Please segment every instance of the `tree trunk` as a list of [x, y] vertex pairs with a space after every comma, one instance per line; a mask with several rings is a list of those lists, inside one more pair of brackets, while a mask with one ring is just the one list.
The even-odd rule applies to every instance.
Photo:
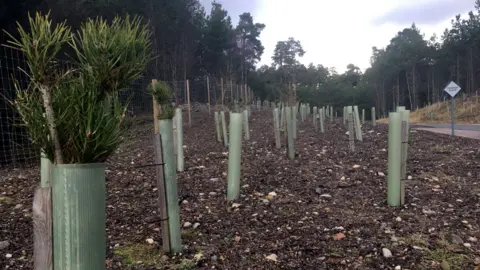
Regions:
[[55, 120], [55, 116], [52, 104], [52, 98], [51, 89], [45, 86], [40, 86], [40, 90], [42, 94], [45, 110], [45, 116], [49, 127], [50, 136], [54, 144], [54, 160], [55, 164], [63, 164], [63, 156], [61, 147], [56, 126]]

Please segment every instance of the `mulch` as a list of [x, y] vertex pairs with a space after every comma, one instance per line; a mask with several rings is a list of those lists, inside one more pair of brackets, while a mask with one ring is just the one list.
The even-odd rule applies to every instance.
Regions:
[[[412, 130], [410, 140], [407, 172], [409, 177], [406, 188], [406, 204], [401, 207], [389, 207], [386, 203], [387, 148], [387, 125], [373, 127], [368, 123], [363, 125], [363, 142], [355, 142], [355, 152], [350, 152], [345, 128], [339, 118], [332, 123], [327, 120], [325, 133], [315, 132], [310, 118], [304, 123], [299, 122], [295, 161], [288, 160], [283, 134], [281, 149], [275, 149], [271, 111], [253, 112], [250, 120], [251, 140], [243, 142], [241, 198], [232, 203], [226, 200], [228, 148], [217, 142], [213, 117], [199, 112], [194, 112], [192, 128], [185, 124], [185, 172], [178, 173], [179, 193], [182, 225], [187, 222], [197, 226], [182, 229], [182, 242], [185, 248], [182, 254], [162, 255], [160, 222], [153, 217], [158, 216], [158, 197], [154, 167], [137, 167], [154, 163], [152, 136], [152, 121], [147, 118], [138, 118], [125, 143], [107, 163], [107, 269], [402, 269], [439, 269], [448, 266], [452, 269], [476, 269], [480, 264], [480, 154], [477, 140]], [[1, 170], [0, 191], [0, 241], [9, 241], [9, 246], [0, 250], [0, 268], [5, 269], [32, 269], [32, 236], [31, 205], [35, 186], [39, 181], [39, 168]], [[133, 261], [117, 250], [135, 245], [146, 246], [159, 257], [154, 266], [147, 261]], [[384, 248], [392, 252], [391, 257], [384, 253]], [[147, 243], [146, 239], [154, 239], [154, 244]]]

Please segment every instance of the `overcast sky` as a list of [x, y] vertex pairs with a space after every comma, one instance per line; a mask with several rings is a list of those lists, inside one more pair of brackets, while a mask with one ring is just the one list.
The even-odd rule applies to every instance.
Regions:
[[[348, 0], [217, 0], [227, 9], [235, 24], [238, 22], [238, 15], [244, 12], [250, 12], [254, 17], [254, 21], [266, 24], [266, 28], [260, 37], [265, 48], [265, 52], [260, 63], [270, 65], [273, 52], [276, 42], [293, 37], [301, 42], [306, 53], [300, 62], [307, 64], [311, 62], [329, 67], [335, 67], [339, 72], [343, 72], [348, 64], [352, 63], [364, 70], [370, 65], [371, 50], [374, 45], [380, 48], [385, 47], [397, 32], [415, 22], [427, 39], [434, 33], [440, 38], [445, 28], [450, 27], [450, 21], [457, 14], [464, 16], [474, 7], [474, 0]], [[201, 0], [209, 14], [211, 5], [209, 0]]]

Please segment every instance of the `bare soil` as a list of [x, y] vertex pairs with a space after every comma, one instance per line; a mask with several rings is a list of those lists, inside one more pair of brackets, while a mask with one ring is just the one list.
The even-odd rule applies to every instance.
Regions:
[[[406, 206], [390, 207], [386, 205], [387, 126], [365, 124], [363, 142], [355, 142], [356, 151], [352, 154], [348, 148], [348, 137], [340, 119], [332, 123], [327, 120], [325, 133], [315, 132], [310, 119], [303, 123], [299, 122], [295, 161], [288, 160], [285, 148], [275, 150], [271, 112], [254, 112], [250, 121], [251, 140], [243, 143], [241, 197], [234, 207], [226, 199], [228, 149], [216, 141], [213, 117], [198, 112], [193, 115], [193, 127], [185, 126], [185, 172], [178, 173], [182, 225], [188, 221], [192, 227], [182, 229], [183, 254], [162, 254], [160, 222], [151, 217], [158, 216], [158, 197], [155, 185], [155, 167], [137, 167], [153, 163], [152, 122], [148, 119], [138, 119], [127, 141], [107, 163], [107, 269], [400, 269], [439, 269], [448, 266], [452, 269], [478, 269], [480, 262], [480, 156], [477, 140], [412, 130], [409, 150]], [[39, 168], [2, 170], [0, 184], [0, 241], [9, 241], [9, 246], [0, 250], [0, 268], [5, 269], [32, 269], [32, 236], [31, 203], [35, 186], [39, 181]], [[383, 255], [384, 248], [392, 252], [391, 258]], [[147, 239], [154, 239], [154, 244], [147, 243]], [[282, 147], [286, 143], [282, 133]]]

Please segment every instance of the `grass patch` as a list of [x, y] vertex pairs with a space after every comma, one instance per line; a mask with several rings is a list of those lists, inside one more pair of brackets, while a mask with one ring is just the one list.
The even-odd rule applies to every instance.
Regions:
[[14, 200], [12, 198], [4, 196], [0, 196], [0, 205], [3, 204], [8, 205], [12, 205], [14, 204]]
[[185, 259], [180, 262], [182, 263], [177, 264], [172, 267], [172, 269], [177, 270], [192, 270], [196, 269], [196, 263], [192, 260]]
[[118, 248], [114, 250], [114, 254], [123, 257], [124, 264], [129, 265], [133, 265], [140, 261], [144, 264], [148, 266], [163, 266], [165, 262], [161, 259], [164, 254], [163, 251], [155, 246], [147, 244], [132, 244], [130, 245], [126, 245]]
[[[451, 100], [449, 99], [444, 102], [439, 102], [411, 112], [410, 117], [410, 123], [422, 123], [427, 124], [450, 123], [451, 119]], [[458, 96], [455, 100], [455, 122], [458, 124], [480, 124], [480, 114], [476, 113], [480, 110], [480, 97], [473, 96], [469, 97]], [[388, 124], [388, 118], [378, 119], [376, 122]]]
[[448, 242], [444, 236], [441, 236], [436, 242], [435, 246], [430, 246], [424, 236], [419, 234], [406, 237], [400, 239], [408, 245], [421, 247], [425, 253], [424, 260], [422, 264], [427, 269], [433, 265], [443, 266], [448, 265], [450, 270], [463, 270], [468, 266], [469, 260], [468, 256], [464, 254], [458, 253], [462, 251], [459, 247]]

